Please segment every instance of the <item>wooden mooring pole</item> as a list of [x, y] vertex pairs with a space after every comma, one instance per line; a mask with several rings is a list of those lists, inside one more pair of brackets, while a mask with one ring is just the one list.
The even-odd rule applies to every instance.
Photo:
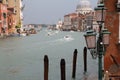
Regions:
[[61, 80], [66, 80], [66, 76], [65, 65], [65, 60], [63, 59], [62, 58], [60, 63], [61, 73]]
[[84, 73], [88, 72], [87, 71], [87, 49], [88, 48], [84, 47], [84, 53], [83, 51], [84, 61]]
[[73, 67], [72, 74], [72, 78], [75, 78], [76, 76], [76, 67], [77, 57], [77, 53], [78, 53], [77, 49], [75, 49], [73, 55]]
[[48, 80], [48, 76], [49, 68], [49, 60], [47, 55], [45, 55], [44, 58], [44, 80]]

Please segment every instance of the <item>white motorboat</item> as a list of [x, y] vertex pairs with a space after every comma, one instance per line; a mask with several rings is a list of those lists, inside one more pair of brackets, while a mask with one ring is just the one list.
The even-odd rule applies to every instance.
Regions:
[[22, 37], [26, 36], [26, 33], [25, 33], [18, 34]]
[[66, 40], [72, 40], [72, 37], [69, 35], [65, 35], [64, 38]]

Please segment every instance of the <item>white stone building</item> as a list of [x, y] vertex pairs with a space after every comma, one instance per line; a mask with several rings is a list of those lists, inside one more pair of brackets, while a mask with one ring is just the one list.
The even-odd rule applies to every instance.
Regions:
[[90, 1], [88, 0], [80, 0], [80, 1], [77, 6], [76, 9], [76, 13], [78, 13], [79, 15], [79, 13], [84, 15], [85, 14], [92, 12], [93, 12]]
[[60, 18], [57, 24], [56, 23], [56, 28], [57, 30], [61, 30], [63, 25], [63, 22]]

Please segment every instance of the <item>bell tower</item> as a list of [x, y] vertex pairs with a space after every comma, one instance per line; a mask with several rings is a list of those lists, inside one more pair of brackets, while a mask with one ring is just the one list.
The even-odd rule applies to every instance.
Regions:
[[[106, 13], [105, 23], [105, 27], [111, 32], [110, 40], [110, 44], [109, 45], [106, 49], [106, 53], [104, 57], [104, 70], [109, 72], [111, 75], [120, 76], [120, 0], [104, 0], [105, 7], [107, 8]], [[116, 78], [115, 80], [117, 80]]]

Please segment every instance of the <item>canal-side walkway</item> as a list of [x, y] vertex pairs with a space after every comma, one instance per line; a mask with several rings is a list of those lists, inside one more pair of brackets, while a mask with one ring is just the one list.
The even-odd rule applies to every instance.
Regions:
[[[102, 80], [120, 80], [120, 75], [119, 75], [115, 74], [117, 75], [113, 74], [109, 74], [108, 71], [106, 71]], [[82, 80], [98, 80], [98, 75], [94, 73], [91, 73], [91, 74], [83, 77]]]

